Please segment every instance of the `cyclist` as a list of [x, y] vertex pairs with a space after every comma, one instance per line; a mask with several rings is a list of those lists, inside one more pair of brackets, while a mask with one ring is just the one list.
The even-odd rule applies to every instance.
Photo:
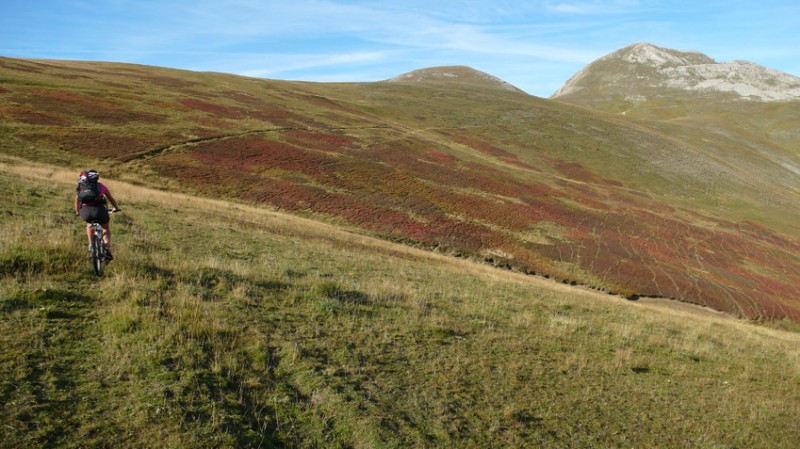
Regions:
[[111, 240], [110, 225], [110, 219], [106, 204], [106, 199], [112, 203], [113, 207], [112, 213], [120, 211], [116, 201], [106, 186], [98, 181], [100, 176], [96, 170], [88, 170], [80, 173], [78, 186], [76, 192], [74, 203], [75, 214], [81, 217], [86, 223], [86, 231], [90, 248], [92, 233], [90, 224], [95, 222], [100, 224], [103, 230], [103, 243], [107, 251], [107, 259], [111, 261], [112, 257], [110, 249]]

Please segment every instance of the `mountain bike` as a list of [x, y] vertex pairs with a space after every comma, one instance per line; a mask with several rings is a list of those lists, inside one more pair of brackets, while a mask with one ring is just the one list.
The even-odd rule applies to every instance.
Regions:
[[[104, 267], [108, 260], [108, 254], [106, 246], [103, 243], [103, 230], [101, 225], [95, 222], [89, 225], [92, 232], [91, 236], [90, 251], [90, 259], [94, 273], [98, 276], [102, 276], [104, 272]], [[109, 216], [116, 211], [109, 211]]]

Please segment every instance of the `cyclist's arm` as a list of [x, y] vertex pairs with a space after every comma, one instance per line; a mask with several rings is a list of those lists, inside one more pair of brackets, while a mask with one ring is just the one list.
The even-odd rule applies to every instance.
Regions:
[[79, 199], [77, 194], [75, 195], [74, 204], [74, 210], [76, 215], [79, 215], [80, 211], [80, 204]]
[[120, 209], [117, 204], [116, 201], [109, 191], [107, 191], [105, 195], [111, 203], [113, 207], [113, 210], [120, 210]]

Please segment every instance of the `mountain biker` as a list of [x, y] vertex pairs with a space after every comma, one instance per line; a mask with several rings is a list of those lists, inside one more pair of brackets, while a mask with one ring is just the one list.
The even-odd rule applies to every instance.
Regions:
[[92, 231], [90, 227], [90, 223], [99, 223], [103, 230], [103, 243], [107, 251], [107, 257], [109, 261], [113, 258], [110, 251], [111, 236], [110, 229], [110, 220], [109, 213], [106, 207], [106, 198], [113, 206], [112, 213], [120, 211], [116, 201], [106, 186], [98, 181], [100, 176], [96, 170], [88, 170], [80, 173], [78, 186], [76, 192], [74, 203], [75, 214], [80, 216], [86, 223], [86, 231], [90, 248], [91, 244]]

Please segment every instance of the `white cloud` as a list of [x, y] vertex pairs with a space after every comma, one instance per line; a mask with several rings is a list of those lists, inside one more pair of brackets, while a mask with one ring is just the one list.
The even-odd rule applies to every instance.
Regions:
[[260, 77], [273, 77], [283, 74], [303, 70], [310, 70], [343, 65], [361, 64], [371, 62], [376, 62], [386, 58], [386, 54], [382, 52], [357, 52], [355, 53], [329, 54], [318, 55], [312, 54], [303, 54], [283, 55], [279, 54], [251, 55], [245, 58], [239, 58], [241, 66], [258, 66], [260, 61], [269, 60], [270, 65], [253, 68], [244, 68], [240, 70], [234, 70], [234, 72], [245, 76]]
[[585, 1], [573, 1], [551, 2], [546, 2], [546, 8], [551, 11], [566, 14], [586, 15], [609, 14], [615, 14], [627, 12], [631, 12], [639, 5], [639, 1], [635, 0], [619, 0], [603, 1], [599, 0], [593, 1], [591, 0]]
[[520, 29], [509, 29], [463, 25], [439, 24], [433, 27], [416, 31], [398, 40], [393, 40], [394, 44], [441, 50], [450, 50], [468, 54], [473, 53], [481, 53], [495, 56], [504, 55], [516, 57], [539, 58], [554, 61], [567, 61], [571, 62], [584, 61], [597, 55], [591, 51], [573, 49], [568, 46], [554, 45], [528, 40], [517, 35], [526, 33]]

